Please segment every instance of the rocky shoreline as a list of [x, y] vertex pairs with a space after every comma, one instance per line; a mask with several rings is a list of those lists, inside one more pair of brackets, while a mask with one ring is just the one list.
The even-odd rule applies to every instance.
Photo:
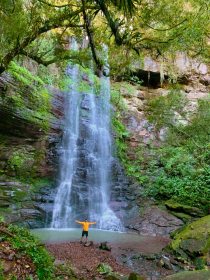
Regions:
[[[156, 250], [156, 254], [148, 253], [148, 248], [146, 243], [140, 248], [132, 248], [131, 244], [132, 242], [123, 246], [114, 244], [109, 244], [111, 247], [111, 251], [103, 250], [100, 249], [100, 244], [96, 243], [86, 247], [78, 242], [52, 243], [46, 245], [47, 250], [55, 257], [55, 263], [58, 264], [71, 263], [72, 267], [79, 279], [93, 280], [94, 279], [124, 279], [121, 277], [127, 277], [134, 271], [144, 279], [162, 279], [159, 277], [164, 277], [168, 275], [173, 274], [173, 270], [164, 267], [158, 264], [158, 262], [155, 258], [156, 255], [160, 254], [161, 250], [160, 248], [167, 244], [167, 239], [157, 239], [157, 243], [154, 246], [154, 253]], [[100, 273], [100, 267], [103, 263], [111, 267], [107, 271], [107, 273]], [[116, 273], [115, 278], [106, 278], [109, 274]], [[158, 250], [157, 254], [157, 247], [159, 246]], [[139, 256], [142, 255], [142, 258]]]

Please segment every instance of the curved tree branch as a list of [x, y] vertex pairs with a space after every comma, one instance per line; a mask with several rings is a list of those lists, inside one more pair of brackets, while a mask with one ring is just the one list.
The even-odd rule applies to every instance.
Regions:
[[27, 52], [23, 50], [20, 53], [20, 55], [23, 55], [30, 58], [31, 59], [35, 61], [39, 64], [41, 64], [47, 67], [48, 66], [51, 64], [65, 60], [73, 60], [78, 62], [76, 63], [82, 64], [82, 62], [79, 58], [74, 55], [70, 54], [68, 51], [63, 53], [59, 56], [55, 56], [55, 57], [49, 60], [45, 60], [40, 56], [30, 53]]

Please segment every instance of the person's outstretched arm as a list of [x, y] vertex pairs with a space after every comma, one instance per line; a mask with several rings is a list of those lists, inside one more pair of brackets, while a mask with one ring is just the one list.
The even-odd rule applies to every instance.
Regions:
[[89, 222], [89, 224], [96, 224], [96, 222]]
[[83, 224], [83, 222], [76, 220], [75, 221], [76, 223]]

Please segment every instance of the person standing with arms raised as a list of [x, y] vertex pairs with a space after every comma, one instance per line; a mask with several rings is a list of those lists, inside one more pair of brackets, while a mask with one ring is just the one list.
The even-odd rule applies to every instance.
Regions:
[[96, 224], [96, 222], [88, 222], [88, 221], [86, 218], [85, 221], [81, 221], [75, 220], [75, 222], [81, 224], [83, 228], [82, 233], [81, 239], [80, 242], [82, 243], [84, 237], [86, 238], [85, 240], [85, 244], [88, 240], [88, 234], [89, 226], [93, 224]]

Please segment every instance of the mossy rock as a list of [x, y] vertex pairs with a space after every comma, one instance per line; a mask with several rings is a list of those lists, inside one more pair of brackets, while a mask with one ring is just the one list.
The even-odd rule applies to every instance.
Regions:
[[171, 211], [170, 210], [171, 214], [172, 214], [183, 221], [184, 222], [186, 223], [187, 222], [191, 220], [192, 220], [192, 216], [191, 216], [188, 214], [179, 212]]
[[[196, 207], [191, 207], [191, 206], [178, 203], [172, 200], [169, 200], [165, 202], [165, 206], [170, 210], [174, 212], [183, 213], [184, 213], [188, 215], [198, 217], [202, 217], [204, 215], [203, 211]], [[184, 217], [186, 218], [188, 217], [186, 216]], [[185, 216], [181, 216], [183, 217]]]
[[210, 271], [185, 271], [187, 272], [183, 272], [177, 273], [173, 275], [168, 276], [163, 280], [209, 280], [210, 278]]
[[131, 273], [130, 274], [128, 278], [128, 280], [145, 280], [145, 278], [144, 277], [137, 274], [133, 272]]
[[174, 238], [170, 244], [169, 247], [175, 254], [183, 258], [183, 259], [190, 258], [194, 258], [200, 256], [204, 256], [208, 254], [210, 250], [210, 215], [208, 215], [188, 225], [182, 230], [176, 234], [175, 234]]

